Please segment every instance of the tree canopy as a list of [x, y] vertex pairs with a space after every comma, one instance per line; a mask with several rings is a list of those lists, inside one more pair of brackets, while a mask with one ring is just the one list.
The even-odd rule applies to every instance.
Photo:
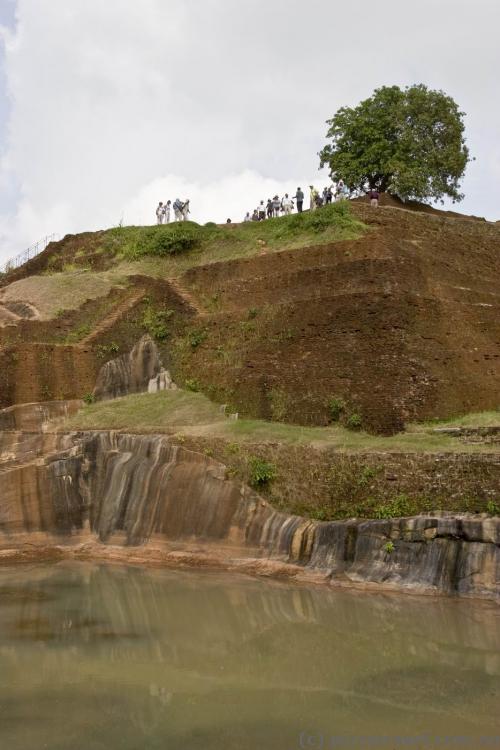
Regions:
[[462, 200], [459, 182], [470, 159], [464, 136], [463, 114], [453, 99], [441, 91], [431, 90], [422, 84], [402, 89], [397, 86], [379, 88], [367, 99], [354, 108], [342, 107], [328, 123], [327, 137], [330, 141], [319, 154], [321, 167], [329, 164], [332, 176], [343, 179], [352, 189], [364, 190], [368, 187], [396, 195], [403, 199], [422, 200], [441, 200], [445, 196], [452, 198], [454, 202]]

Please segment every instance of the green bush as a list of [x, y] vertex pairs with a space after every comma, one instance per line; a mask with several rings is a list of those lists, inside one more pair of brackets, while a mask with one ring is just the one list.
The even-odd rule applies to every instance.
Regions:
[[393, 542], [392, 541], [388, 541], [384, 546], [384, 551], [389, 555], [393, 553], [395, 549], [395, 546]]
[[188, 336], [189, 344], [193, 350], [195, 349], [203, 343], [207, 337], [206, 331], [202, 330], [193, 330]]
[[184, 385], [185, 389], [192, 392], [199, 392], [200, 388], [199, 382], [195, 379], [194, 378], [192, 379], [186, 379]]
[[66, 344], [72, 344], [78, 342], [90, 334], [92, 330], [91, 324], [82, 324], [75, 330], [67, 334], [65, 341]]
[[345, 409], [345, 402], [340, 398], [333, 397], [329, 400], [328, 405], [330, 416], [330, 420], [333, 422], [338, 422], [341, 416]]
[[374, 517], [378, 519], [387, 519], [405, 517], [415, 515], [418, 511], [416, 504], [405, 495], [403, 494], [391, 499], [386, 503], [378, 506], [374, 509]]
[[135, 257], [145, 255], [153, 255], [162, 256], [186, 253], [197, 246], [200, 241], [200, 227], [190, 222], [180, 222], [178, 223], [142, 228], [136, 231], [133, 237], [124, 248], [125, 254]]
[[359, 431], [362, 427], [362, 419], [360, 415], [356, 413], [352, 413], [345, 422], [347, 429], [354, 431]]
[[491, 500], [489, 500], [487, 504], [486, 509], [489, 515], [496, 516], [500, 515], [500, 507], [495, 501]]
[[116, 342], [112, 342], [109, 344], [99, 344], [97, 347], [97, 356], [102, 359], [106, 358], [109, 355], [114, 354], [118, 354], [120, 347]]
[[83, 396], [83, 400], [85, 404], [89, 405], [94, 403], [95, 402], [95, 398], [93, 394], [94, 393], [88, 393]]
[[158, 341], [162, 341], [169, 337], [170, 331], [167, 324], [174, 313], [174, 311], [170, 309], [159, 310], [148, 304], [144, 312], [141, 322], [142, 327], [147, 331], [152, 338]]
[[275, 478], [276, 474], [276, 468], [274, 464], [266, 461], [258, 457], [252, 456], [249, 460], [249, 481], [252, 486], [257, 488], [265, 486]]

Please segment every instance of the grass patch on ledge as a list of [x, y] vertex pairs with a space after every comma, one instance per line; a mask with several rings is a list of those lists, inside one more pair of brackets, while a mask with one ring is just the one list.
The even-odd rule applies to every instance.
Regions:
[[324, 207], [316, 211], [276, 218], [264, 221], [221, 226], [211, 223], [202, 226], [193, 222], [171, 223], [167, 225], [140, 227], [118, 227], [103, 232], [101, 240], [104, 252], [114, 255], [117, 261], [135, 264], [138, 271], [144, 264], [144, 272], [158, 267], [150, 259], [161, 259], [161, 273], [176, 275], [194, 266], [210, 263], [254, 256], [263, 252], [284, 250], [345, 240], [356, 240], [369, 230], [365, 224], [355, 217], [348, 202], [343, 202]]
[[308, 427], [249, 419], [231, 420], [224, 416], [219, 406], [200, 393], [177, 390], [151, 394], [136, 394], [114, 400], [87, 405], [78, 413], [65, 422], [62, 429], [81, 430], [100, 430], [107, 429], [146, 433], [153, 432], [205, 437], [216, 437], [239, 443], [282, 443], [292, 445], [308, 445], [319, 448], [334, 448], [340, 451], [356, 453], [383, 452], [418, 452], [425, 453], [448, 452], [472, 453], [479, 452], [498, 452], [498, 447], [481, 444], [465, 444], [455, 437], [435, 432], [427, 425], [413, 425], [409, 431], [390, 437], [375, 436], [362, 432], [352, 432], [340, 426], [320, 427]]
[[200, 426], [207, 424], [213, 425], [226, 420], [219, 407], [201, 394], [178, 390], [179, 391], [165, 391], [155, 394], [135, 394], [112, 400], [95, 403], [84, 406], [81, 411], [64, 423], [65, 429], [90, 430], [110, 429], [114, 430], [146, 432], [174, 432], [183, 427]]
[[425, 430], [436, 430], [450, 428], [470, 428], [493, 427], [500, 426], [500, 406], [498, 410], [480, 412], [467, 414], [447, 419], [439, 419], [431, 420], [418, 424], [409, 425], [408, 430], [413, 432]]

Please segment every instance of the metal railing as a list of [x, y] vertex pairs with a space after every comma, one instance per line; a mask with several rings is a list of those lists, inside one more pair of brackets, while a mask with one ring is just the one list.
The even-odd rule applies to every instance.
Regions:
[[0, 266], [0, 273], [8, 273], [11, 271], [20, 267], [38, 255], [44, 250], [45, 250], [49, 243], [58, 239], [56, 234], [45, 236], [45, 237], [29, 247], [29, 248], [20, 253], [16, 256]]

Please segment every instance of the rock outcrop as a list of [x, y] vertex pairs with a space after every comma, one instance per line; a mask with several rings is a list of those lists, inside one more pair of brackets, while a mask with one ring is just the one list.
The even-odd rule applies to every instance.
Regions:
[[111, 399], [133, 393], [148, 391], [153, 392], [175, 388], [168, 372], [162, 367], [158, 350], [150, 336], [146, 335], [136, 344], [130, 352], [108, 362], [102, 367], [99, 373], [93, 395], [98, 400]]
[[189, 564], [234, 568], [255, 573], [289, 575], [299, 578], [327, 581], [339, 585], [404, 590], [420, 593], [442, 593], [500, 600], [500, 518], [469, 515], [431, 514], [410, 518], [374, 521], [316, 522], [276, 511], [251, 489], [227, 478], [224, 464], [175, 444], [170, 437], [150, 435], [145, 436], [111, 433], [41, 434], [37, 441], [32, 433], [4, 432], [1, 446], [5, 460], [0, 466], [0, 559], [13, 560], [52, 554], [115, 559], [158, 564]]

